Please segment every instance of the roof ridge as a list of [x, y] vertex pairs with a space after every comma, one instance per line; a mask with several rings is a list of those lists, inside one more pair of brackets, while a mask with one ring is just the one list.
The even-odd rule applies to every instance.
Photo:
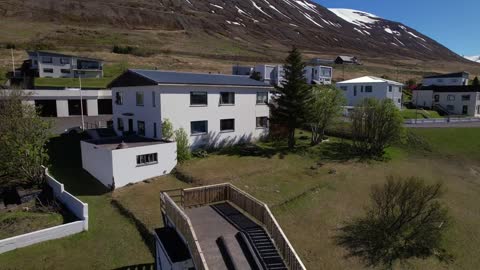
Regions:
[[214, 73], [210, 73], [194, 72], [184, 71], [178, 72], [180, 71], [164, 70], [160, 70], [142, 69], [128, 69], [130, 70], [135, 71], [139, 71], [158, 72], [165, 72], [181, 74], [183, 73], [186, 74], [207, 75], [219, 75], [223, 76], [242, 77], [246, 77], [251, 78], [247, 75], [234, 75], [230, 74]]

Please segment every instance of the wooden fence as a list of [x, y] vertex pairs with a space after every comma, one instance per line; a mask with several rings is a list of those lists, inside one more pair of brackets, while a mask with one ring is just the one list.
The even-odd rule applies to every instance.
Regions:
[[228, 201], [234, 204], [263, 224], [282, 256], [286, 264], [290, 270], [304, 270], [306, 269], [304, 265], [283, 232], [275, 218], [266, 204], [258, 200], [252, 196], [229, 183], [221, 184], [187, 189], [183, 190], [183, 207], [188, 207], [199, 206], [224, 201]]
[[180, 234], [184, 239], [187, 243], [189, 249], [194, 263], [197, 270], [209, 270], [203, 253], [190, 220], [184, 212], [170, 197], [167, 193], [163, 192], [161, 194], [161, 208], [170, 222]]

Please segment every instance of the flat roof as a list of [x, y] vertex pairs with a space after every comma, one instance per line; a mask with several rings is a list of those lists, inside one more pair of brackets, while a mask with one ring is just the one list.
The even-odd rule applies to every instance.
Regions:
[[39, 55], [40, 56], [60, 57], [72, 57], [79, 58], [87, 60], [102, 62], [104, 61], [102, 59], [98, 59], [86, 57], [71, 55], [58, 53], [54, 52], [42, 51], [27, 51], [27, 53], [30, 57]]
[[169, 143], [171, 142], [160, 140], [156, 140], [135, 135], [130, 136], [125, 136], [106, 138], [90, 140], [86, 140], [85, 142], [90, 143], [102, 148], [113, 150], [119, 149], [123, 149], [153, 145], [163, 144], [165, 143]]

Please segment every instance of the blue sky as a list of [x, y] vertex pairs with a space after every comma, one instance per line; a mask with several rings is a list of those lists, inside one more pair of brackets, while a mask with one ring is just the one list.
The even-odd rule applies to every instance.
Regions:
[[369, 12], [386, 19], [400, 22], [436, 40], [457, 53], [461, 55], [480, 55], [480, 0], [369, 0], [312, 0], [323, 6], [330, 8], [349, 8]]

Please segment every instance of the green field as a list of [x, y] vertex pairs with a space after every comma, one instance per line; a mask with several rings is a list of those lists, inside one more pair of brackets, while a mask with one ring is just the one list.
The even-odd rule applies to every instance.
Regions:
[[286, 151], [284, 143], [263, 143], [255, 148], [236, 147], [212, 154], [205, 158], [192, 160], [177, 167], [177, 175], [193, 180], [193, 184], [187, 184], [172, 176], [161, 177], [119, 189], [113, 193], [107, 193], [89, 176], [78, 168], [78, 161], [66, 157], [68, 150], [79, 155], [78, 150], [66, 149], [65, 145], [77, 145], [78, 141], [59, 140], [55, 144], [52, 161], [54, 174], [66, 183], [66, 188], [90, 204], [90, 231], [63, 239], [51, 241], [0, 255], [0, 265], [7, 265], [14, 269], [33, 269], [32, 261], [41, 261], [49, 269], [111, 269], [123, 266], [154, 262], [148, 248], [132, 221], [121, 215], [111, 204], [112, 198], [128, 210], [141, 225], [149, 230], [162, 226], [160, 214], [159, 191], [196, 185], [225, 182], [230, 182], [257, 197], [268, 204], [308, 269], [365, 269], [364, 265], [357, 260], [344, 258], [345, 251], [334, 243], [333, 237], [343, 222], [361, 214], [368, 203], [371, 184], [383, 183], [388, 176], [420, 176], [428, 182], [443, 181], [447, 190], [444, 200], [452, 215], [453, 225], [446, 235], [445, 244], [457, 259], [453, 264], [445, 266], [432, 259], [413, 261], [406, 269], [476, 269], [480, 262], [480, 229], [480, 145], [477, 141], [480, 136], [480, 129], [424, 129], [412, 130], [415, 138], [426, 146], [421, 148], [416, 144], [391, 147], [387, 151], [388, 161], [360, 161], [349, 149], [349, 141], [331, 137], [329, 141], [315, 147], [309, 147], [308, 133], [298, 134], [300, 145], [294, 153]]
[[421, 109], [417, 110], [413, 109], [403, 109], [402, 111], [401, 109], [401, 114], [404, 119], [416, 119], [435, 118], [443, 118], [437, 111], [429, 110], [425, 110]]

